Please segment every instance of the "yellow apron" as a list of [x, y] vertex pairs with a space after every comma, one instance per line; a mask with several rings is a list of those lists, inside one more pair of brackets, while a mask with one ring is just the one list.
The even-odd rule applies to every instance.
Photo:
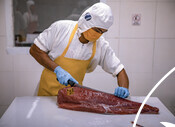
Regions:
[[[75, 27], [73, 30], [69, 39], [69, 42], [67, 46], [61, 55], [62, 56], [57, 57], [54, 61], [56, 63], [60, 66], [65, 70], [70, 73], [72, 77], [78, 81], [81, 85], [88, 67], [88, 66], [93, 58], [95, 54], [96, 50], [96, 42], [93, 43], [92, 53], [91, 57], [87, 60], [81, 60], [69, 58], [66, 58], [65, 56], [68, 50], [70, 44], [78, 27], [78, 25], [77, 23]], [[46, 68], [45, 68], [42, 73], [40, 80], [39, 90], [38, 92], [38, 96], [55, 96], [57, 95], [59, 90], [67, 86], [65, 86], [59, 83], [56, 79], [56, 74], [48, 69]]]

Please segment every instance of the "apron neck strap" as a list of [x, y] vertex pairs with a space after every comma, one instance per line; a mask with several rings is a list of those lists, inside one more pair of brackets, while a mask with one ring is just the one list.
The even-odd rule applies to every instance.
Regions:
[[66, 48], [62, 54], [62, 56], [66, 56], [65, 55], [68, 50], [70, 43], [71, 43], [76, 31], [77, 31], [78, 27], [78, 24], [76, 24], [73, 30], [69, 39], [69, 40], [68, 44]]
[[[78, 27], [78, 24], [76, 24], [70, 36], [68, 44], [64, 51], [63, 50], [62, 56], [65, 56], [68, 50], [70, 43], [71, 43], [76, 31], [77, 31]], [[95, 55], [96, 51], [96, 42], [97, 41], [93, 42], [93, 47], [92, 52], [93, 50], [91, 57], [88, 59], [91, 61]]]
[[96, 51], [96, 41], [92, 43], [94, 44], [93, 45], [92, 54], [89, 60], [91, 61], [95, 55]]

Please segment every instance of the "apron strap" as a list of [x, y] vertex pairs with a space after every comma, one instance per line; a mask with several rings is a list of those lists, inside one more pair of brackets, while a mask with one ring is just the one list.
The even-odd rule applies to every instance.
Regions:
[[76, 31], [77, 31], [78, 25], [79, 24], [76, 24], [73, 30], [69, 39], [68, 45], [67, 46], [64, 51], [63, 50], [62, 56], [66, 56], [65, 55], [68, 50], [70, 44], [73, 38]]
[[94, 44], [93, 45], [92, 54], [89, 60], [91, 61], [95, 55], [96, 51], [96, 41], [92, 43]]
[[[76, 24], [70, 36], [69, 41], [67, 46], [63, 52], [61, 56], [65, 56], [67, 52], [70, 45], [70, 43], [71, 43], [76, 31], [77, 31], [78, 27], [78, 24]], [[97, 41], [93, 42], [93, 47], [92, 52], [93, 50], [91, 57], [87, 60], [90, 60], [91, 61], [95, 55], [96, 51], [96, 42]]]

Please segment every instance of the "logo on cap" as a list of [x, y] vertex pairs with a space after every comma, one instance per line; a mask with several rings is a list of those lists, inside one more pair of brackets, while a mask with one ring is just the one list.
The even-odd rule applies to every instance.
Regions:
[[92, 17], [88, 11], [85, 15], [85, 17], [86, 21], [92, 20], [91, 19]]

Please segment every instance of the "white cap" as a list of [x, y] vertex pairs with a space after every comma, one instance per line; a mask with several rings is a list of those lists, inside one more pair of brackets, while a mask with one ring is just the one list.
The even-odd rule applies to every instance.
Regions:
[[27, 8], [29, 12], [31, 11], [30, 8], [31, 5], [35, 5], [35, 2], [32, 0], [28, 0], [27, 3]]
[[93, 5], [84, 12], [80, 17], [78, 21], [78, 32], [80, 33], [84, 33], [82, 32], [86, 31], [91, 28], [94, 27], [102, 28], [108, 30], [109, 28], [113, 23], [113, 17], [112, 12], [110, 7], [104, 3], [100, 2], [98, 3], [97, 3]]

